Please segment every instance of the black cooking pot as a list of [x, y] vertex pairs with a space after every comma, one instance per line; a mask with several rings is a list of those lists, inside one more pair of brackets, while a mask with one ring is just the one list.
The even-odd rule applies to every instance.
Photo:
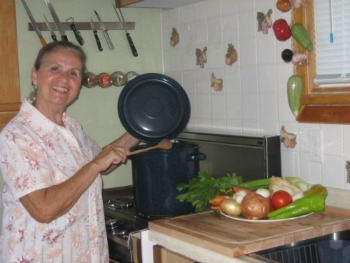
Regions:
[[193, 212], [193, 208], [191, 204], [186, 202], [181, 202], [176, 198], [179, 193], [177, 190], [177, 186], [182, 183], [186, 183], [199, 173], [199, 161], [207, 158], [203, 153], [199, 153], [199, 146], [196, 144], [192, 144], [184, 142], [173, 142], [173, 147], [169, 150], [155, 150], [135, 155], [129, 157], [132, 161], [132, 170], [134, 193], [136, 209], [138, 213], [146, 217], [168, 216], [184, 214]]

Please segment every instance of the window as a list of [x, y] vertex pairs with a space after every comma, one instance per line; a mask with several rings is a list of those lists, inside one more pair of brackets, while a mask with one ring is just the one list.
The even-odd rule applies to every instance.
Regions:
[[[321, 74], [317, 75], [316, 70], [316, 58], [315, 49], [309, 53], [294, 41], [293, 44], [293, 48], [294, 52], [307, 53], [309, 62], [307, 65], [295, 66], [294, 70], [295, 74], [300, 75], [303, 81], [303, 93], [301, 99], [302, 107], [297, 119], [300, 122], [330, 123], [339, 124], [350, 124], [350, 85], [343, 85], [343, 83], [322, 85], [320, 82], [315, 83], [315, 79], [320, 79]], [[315, 48], [315, 35], [314, 2], [315, 0], [310, 0], [300, 8], [293, 10], [293, 23], [302, 23], [308, 31], [313, 41]], [[327, 77], [329, 68], [322, 72], [324, 73], [323, 77]], [[345, 47], [340, 49], [340, 51], [350, 52]], [[330, 25], [326, 37], [328, 38], [330, 31]], [[337, 36], [334, 36], [334, 42], [337, 41]], [[330, 1], [322, 1], [328, 3]], [[333, 30], [335, 25], [333, 22]]]
[[350, 10], [350, 0], [331, 0], [327, 1], [314, 1], [315, 31], [316, 59], [316, 76], [314, 82], [321, 87], [341, 87], [343, 86], [350, 87], [350, 18], [349, 14]]

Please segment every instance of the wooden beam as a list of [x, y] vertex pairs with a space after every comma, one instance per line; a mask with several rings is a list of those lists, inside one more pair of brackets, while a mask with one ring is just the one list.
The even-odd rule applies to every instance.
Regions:
[[143, 0], [116, 0], [115, 3], [116, 1], [116, 6], [119, 7], [124, 7], [128, 5], [136, 3], [141, 1]]

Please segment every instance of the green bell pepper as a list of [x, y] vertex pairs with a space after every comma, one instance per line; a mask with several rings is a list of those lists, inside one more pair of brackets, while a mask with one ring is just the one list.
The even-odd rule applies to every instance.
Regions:
[[306, 196], [293, 202], [288, 205], [273, 211], [269, 212], [267, 216], [270, 220], [283, 219], [295, 217], [304, 215], [313, 212], [323, 212], [325, 209], [325, 200], [323, 196], [318, 194], [313, 194], [315, 195]]

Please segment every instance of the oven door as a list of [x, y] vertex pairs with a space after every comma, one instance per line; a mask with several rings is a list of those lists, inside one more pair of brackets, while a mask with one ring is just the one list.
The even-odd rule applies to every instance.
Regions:
[[109, 254], [110, 262], [125, 263], [133, 263], [132, 258], [132, 251], [129, 245], [129, 244], [128, 240], [125, 240], [115, 236], [109, 233], [107, 233], [107, 237], [109, 250]]

